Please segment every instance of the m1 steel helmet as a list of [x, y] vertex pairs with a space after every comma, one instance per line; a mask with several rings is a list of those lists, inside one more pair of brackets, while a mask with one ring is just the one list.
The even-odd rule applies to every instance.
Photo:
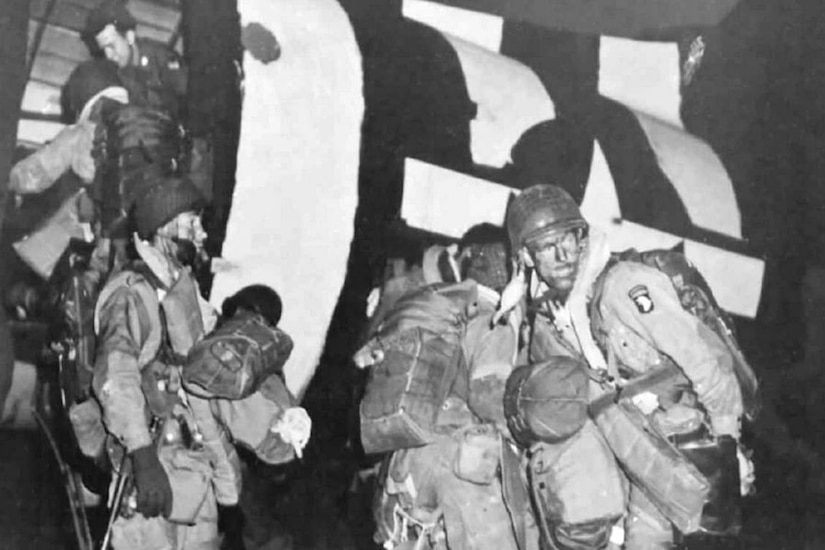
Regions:
[[513, 253], [548, 232], [553, 231], [562, 231], [579, 227], [583, 228], [587, 227], [587, 223], [583, 217], [578, 206], [569, 194], [559, 186], [546, 184], [530, 186], [512, 200], [507, 211], [506, 224], [512, 248]]

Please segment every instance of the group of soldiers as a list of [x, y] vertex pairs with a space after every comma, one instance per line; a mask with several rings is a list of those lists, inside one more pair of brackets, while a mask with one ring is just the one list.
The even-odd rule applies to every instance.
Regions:
[[[741, 441], [741, 422], [758, 410], [758, 386], [737, 345], [732, 328], [700, 274], [677, 252], [611, 254], [604, 233], [587, 223], [573, 199], [561, 187], [538, 181], [510, 201], [504, 226], [471, 227], [456, 249], [436, 248], [419, 268], [388, 280], [371, 296], [369, 342], [354, 360], [372, 371], [362, 409], [362, 438], [367, 449], [386, 452], [375, 497], [376, 537], [386, 548], [619, 549], [637, 550], [671, 548], [685, 535], [732, 535], [738, 530], [738, 499], [752, 489], [754, 468]], [[184, 117], [185, 69], [173, 51], [136, 37], [136, 22], [120, 0], [107, 0], [90, 13], [83, 36], [97, 57], [78, 66], [64, 88], [63, 105], [69, 126], [48, 145], [13, 168], [10, 189], [20, 195], [42, 191], [71, 168], [87, 186], [72, 198], [93, 252], [71, 275], [93, 300], [94, 355], [87, 357], [88, 391], [78, 395], [69, 412], [83, 454], [111, 470], [108, 504], [111, 514], [103, 542], [117, 549], [206, 549], [219, 547], [218, 507], [238, 504], [242, 467], [234, 445], [244, 446], [265, 462], [279, 465], [300, 455], [309, 437], [312, 422], [284, 385], [282, 370], [293, 343], [278, 327], [282, 306], [275, 290], [259, 285], [242, 289], [217, 313], [201, 295], [195, 275], [206, 258], [201, 214], [211, 196], [206, 143], [188, 139], [180, 124]], [[75, 331], [89, 331], [80, 315], [74, 315]], [[382, 413], [366, 418], [375, 403]]]
[[[110, 519], [95, 546], [137, 550], [218, 549], [223, 538], [218, 529], [219, 507], [230, 510], [239, 506], [243, 465], [235, 446], [247, 448], [249, 456], [268, 464], [283, 464], [300, 456], [309, 439], [312, 421], [285, 386], [282, 369], [294, 346], [290, 337], [278, 327], [282, 305], [277, 291], [264, 285], [247, 286], [225, 301], [219, 313], [202, 297], [197, 278], [207, 260], [202, 214], [211, 196], [208, 145], [185, 131], [185, 70], [173, 49], [135, 36], [136, 21], [121, 0], [106, 0], [89, 13], [82, 35], [94, 57], [76, 67], [63, 88], [61, 101], [67, 125], [49, 144], [17, 163], [10, 174], [10, 190], [19, 197], [45, 191], [70, 169], [82, 180], [80, 189], [68, 197], [60, 211], [70, 211], [69, 244], [48, 257], [37, 247], [18, 247], [18, 253], [37, 271], [60, 286], [60, 345], [53, 348], [62, 355], [61, 382], [76, 445], [84, 459], [108, 473], [112, 483], [102, 492]], [[61, 262], [69, 265], [60, 281], [51, 277]], [[241, 533], [222, 547], [243, 547]], [[67, 223], [64, 218], [47, 220], [58, 225]]]
[[[505, 229], [484, 224], [470, 229], [457, 251], [442, 250], [442, 269], [412, 271], [388, 282], [374, 312], [374, 338], [355, 358], [360, 366], [374, 369], [361, 410], [364, 447], [394, 451], [383, 465], [376, 504], [377, 538], [389, 548], [612, 548], [645, 549], [672, 548], [685, 535], [733, 535], [739, 530], [738, 499], [752, 489], [754, 469], [740, 440], [740, 421], [758, 409], [756, 381], [731, 337], [708, 321], [707, 312], [720, 313], [704, 281], [689, 279], [699, 273], [676, 251], [611, 255], [604, 234], [586, 222], [572, 198], [559, 186], [541, 184], [526, 189], [510, 202]], [[417, 421], [430, 435], [411, 442], [391, 428], [376, 429], [366, 421], [378, 388], [391, 395], [393, 372], [410, 366], [393, 346], [394, 311], [409, 310], [411, 300], [434, 289], [449, 294], [450, 285], [469, 283], [475, 292], [471, 310], [466, 310], [459, 341], [461, 362], [432, 423]], [[382, 420], [414, 409], [419, 402], [438, 397], [423, 386], [424, 347], [436, 345], [424, 337], [408, 372], [407, 401]], [[428, 327], [423, 307], [408, 315]]]

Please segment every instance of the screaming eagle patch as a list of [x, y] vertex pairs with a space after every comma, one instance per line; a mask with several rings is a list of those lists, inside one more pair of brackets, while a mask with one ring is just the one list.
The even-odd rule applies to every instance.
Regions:
[[654, 308], [654, 304], [649, 294], [648, 288], [644, 285], [635, 285], [628, 293], [629, 297], [632, 299], [640, 313], [650, 313]]

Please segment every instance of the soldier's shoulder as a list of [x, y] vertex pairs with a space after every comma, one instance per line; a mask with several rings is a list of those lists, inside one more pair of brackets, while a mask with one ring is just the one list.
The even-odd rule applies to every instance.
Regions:
[[665, 293], [669, 294], [673, 292], [672, 284], [667, 275], [654, 267], [633, 261], [619, 261], [608, 268], [601, 277], [601, 287], [596, 294], [596, 299], [603, 314], [608, 310], [620, 309], [624, 310], [633, 305], [642, 313], [647, 313], [653, 310], [653, 296], [661, 296]]
[[654, 267], [649, 266], [639, 262], [626, 260], [622, 260], [613, 264], [605, 270], [602, 277], [604, 282], [605, 287], [616, 286], [623, 286], [630, 283], [652, 281], [659, 282], [667, 279], [666, 275]]

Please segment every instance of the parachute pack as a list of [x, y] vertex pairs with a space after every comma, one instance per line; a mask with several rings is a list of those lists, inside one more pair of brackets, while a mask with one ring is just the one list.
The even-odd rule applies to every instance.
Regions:
[[378, 453], [425, 445], [433, 440], [437, 432], [438, 416], [464, 359], [461, 344], [468, 320], [474, 316], [477, 308], [477, 286], [472, 280], [455, 284], [437, 284], [414, 290], [401, 297], [379, 322], [369, 340], [356, 355], [373, 359], [365, 394], [360, 405], [361, 439], [366, 453]]

